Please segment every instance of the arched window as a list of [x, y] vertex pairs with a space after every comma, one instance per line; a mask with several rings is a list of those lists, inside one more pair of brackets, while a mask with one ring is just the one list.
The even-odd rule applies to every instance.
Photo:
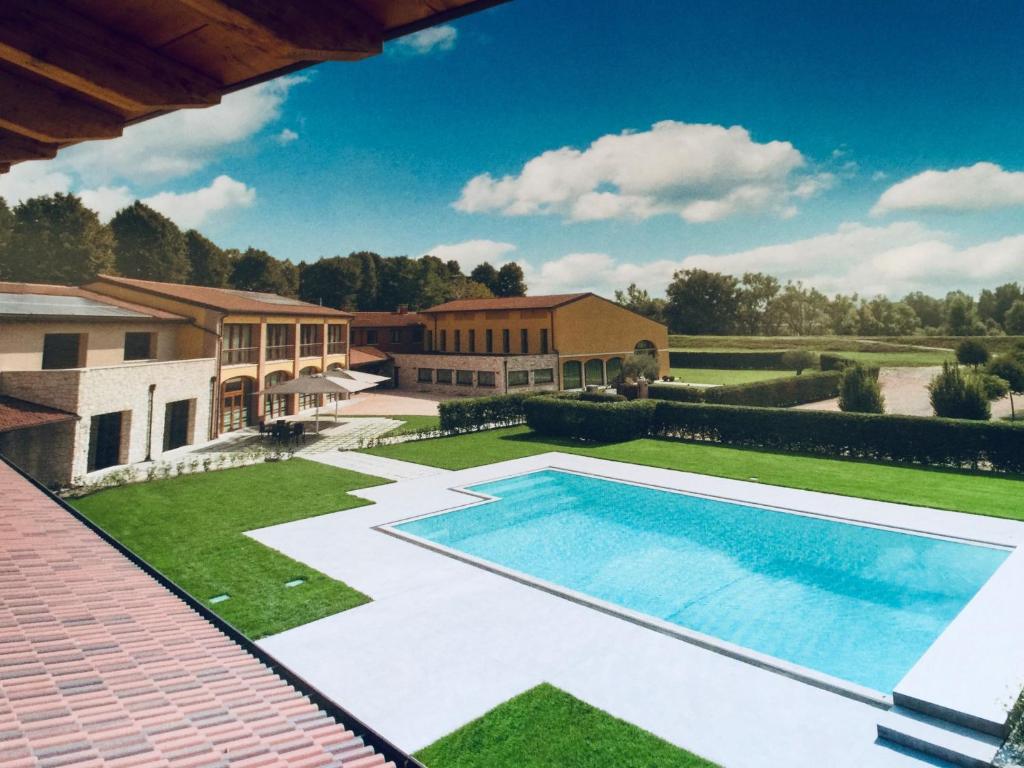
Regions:
[[582, 388], [582, 367], [580, 361], [568, 361], [563, 364], [563, 389], [578, 389]]
[[[313, 408], [322, 403], [319, 399], [323, 396], [316, 394], [301, 394], [299, 397], [299, 410], [304, 410]], [[308, 366], [303, 368], [299, 372], [300, 376], [308, 376], [319, 373], [320, 369], [315, 366]]]
[[[329, 393], [323, 397], [326, 403], [331, 403], [346, 398], [340, 393]], [[326, 376], [344, 369], [343, 365], [339, 363], [333, 363], [328, 365], [325, 371]]]
[[622, 358], [614, 357], [606, 361], [606, 368], [607, 380], [609, 384], [615, 384], [620, 380], [622, 373]]
[[252, 424], [253, 420], [252, 398], [254, 380], [249, 377], [237, 377], [224, 381], [221, 386], [222, 405], [221, 412], [221, 431], [226, 432], [235, 430]]
[[602, 360], [598, 359], [591, 359], [586, 362], [584, 370], [585, 374], [585, 385], [604, 385], [604, 364]]
[[[289, 395], [265, 395], [264, 412], [265, 419], [280, 418], [287, 415]], [[265, 388], [269, 388], [273, 386], [289, 380], [289, 375], [284, 371], [278, 371], [268, 374], [265, 378], [264, 382]]]
[[652, 356], [655, 356], [657, 351], [656, 345], [652, 342], [648, 340], [642, 340], [635, 345], [634, 352], [636, 354], [644, 354]]

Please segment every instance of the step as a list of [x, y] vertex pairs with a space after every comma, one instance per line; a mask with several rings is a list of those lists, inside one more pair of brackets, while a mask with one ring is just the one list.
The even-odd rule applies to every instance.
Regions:
[[1003, 743], [1002, 738], [983, 733], [946, 721], [937, 719], [916, 711], [897, 706], [889, 710], [878, 720], [877, 731], [880, 738], [966, 768], [985, 768], [991, 766]]

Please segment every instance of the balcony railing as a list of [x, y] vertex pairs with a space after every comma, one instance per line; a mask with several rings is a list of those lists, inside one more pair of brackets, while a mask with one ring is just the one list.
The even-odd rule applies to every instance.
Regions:
[[345, 341], [329, 341], [327, 347], [327, 354], [344, 354], [347, 350], [347, 345]]
[[226, 349], [222, 350], [222, 364], [227, 365], [246, 364], [258, 362], [259, 354], [259, 349], [256, 347], [248, 347], [246, 348], [240, 348]]
[[323, 356], [323, 352], [324, 346], [322, 341], [311, 343], [302, 343], [300, 346], [300, 356], [303, 357]]
[[293, 359], [294, 355], [294, 345], [283, 345], [281, 346], [268, 346], [266, 350], [266, 360], [270, 361], [289, 360]]

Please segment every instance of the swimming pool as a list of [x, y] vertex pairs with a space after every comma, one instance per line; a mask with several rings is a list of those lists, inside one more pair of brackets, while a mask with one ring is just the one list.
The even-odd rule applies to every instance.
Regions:
[[1007, 557], [1006, 550], [700, 496], [560, 470], [548, 469], [468, 487], [467, 491], [488, 497], [478, 504], [393, 525], [395, 530], [508, 569], [783, 661], [888, 694]]

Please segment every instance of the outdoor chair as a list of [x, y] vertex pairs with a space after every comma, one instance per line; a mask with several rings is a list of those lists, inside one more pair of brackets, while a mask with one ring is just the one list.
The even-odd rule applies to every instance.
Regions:
[[305, 443], [305, 430], [303, 422], [296, 422], [291, 425], [291, 438], [296, 444], [300, 442]]

